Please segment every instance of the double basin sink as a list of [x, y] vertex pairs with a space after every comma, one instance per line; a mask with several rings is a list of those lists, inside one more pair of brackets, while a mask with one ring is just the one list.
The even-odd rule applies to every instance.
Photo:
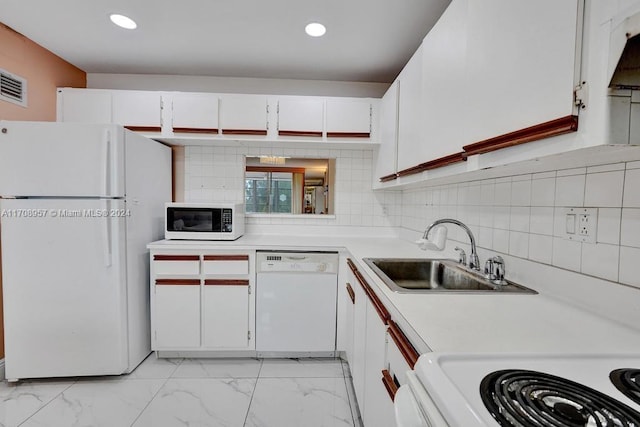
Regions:
[[481, 273], [472, 271], [453, 260], [443, 259], [413, 259], [391, 258], [364, 258], [365, 263], [373, 270], [392, 291], [400, 293], [521, 293], [537, 294], [537, 292], [518, 284], [506, 280], [501, 284], [497, 284], [482, 276]]

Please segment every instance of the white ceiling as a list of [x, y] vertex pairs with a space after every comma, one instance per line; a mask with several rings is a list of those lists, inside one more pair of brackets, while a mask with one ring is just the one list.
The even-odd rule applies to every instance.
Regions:
[[[375, 82], [391, 82], [419, 45], [422, 39], [451, 0], [182, 0], [0, 0], [0, 21], [89, 73], [202, 75], [213, 76]], [[138, 22], [138, 30], [130, 31], [115, 27], [108, 18], [111, 13], [126, 14]], [[305, 24], [317, 20], [327, 26], [327, 34], [320, 38], [311, 38], [304, 33]]]

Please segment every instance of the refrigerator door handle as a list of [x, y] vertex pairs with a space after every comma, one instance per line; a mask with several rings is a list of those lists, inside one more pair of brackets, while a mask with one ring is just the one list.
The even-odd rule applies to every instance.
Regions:
[[103, 246], [104, 256], [104, 265], [108, 268], [112, 266], [112, 258], [111, 225], [111, 219], [109, 215], [109, 209], [110, 205], [109, 200], [104, 200], [104, 204], [103, 229], [103, 240], [104, 248]]
[[103, 178], [102, 186], [105, 196], [110, 196], [109, 189], [109, 184], [110, 158], [109, 160], [111, 137], [109, 128], [104, 130], [102, 141], [102, 147], [103, 151], [102, 154], [103, 158], [102, 164], [103, 168], [102, 173], [102, 180]]

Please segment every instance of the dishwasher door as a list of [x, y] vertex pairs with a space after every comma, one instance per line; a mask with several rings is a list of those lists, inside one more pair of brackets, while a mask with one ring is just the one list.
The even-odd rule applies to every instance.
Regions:
[[294, 357], [313, 356], [335, 357], [336, 338], [337, 275], [333, 273], [311, 272], [279, 272], [258, 272], [256, 286], [256, 348], [259, 357], [282, 356]]

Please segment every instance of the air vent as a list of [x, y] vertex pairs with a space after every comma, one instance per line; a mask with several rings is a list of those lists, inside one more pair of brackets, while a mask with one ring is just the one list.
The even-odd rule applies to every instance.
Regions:
[[27, 106], [27, 83], [26, 79], [10, 73], [4, 70], [0, 69], [0, 99], [25, 107]]

